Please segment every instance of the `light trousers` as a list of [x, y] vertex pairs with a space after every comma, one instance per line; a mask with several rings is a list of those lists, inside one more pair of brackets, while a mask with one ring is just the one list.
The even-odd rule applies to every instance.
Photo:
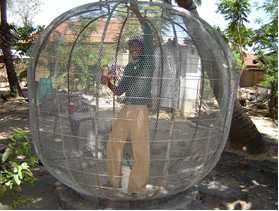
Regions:
[[131, 139], [133, 151], [135, 162], [130, 174], [128, 188], [128, 194], [135, 193], [139, 193], [145, 195], [147, 194], [146, 186], [148, 182], [149, 178], [150, 153], [149, 120], [148, 113], [148, 109], [146, 105], [124, 105], [119, 113], [115, 122], [113, 126], [107, 146], [107, 165], [108, 173], [110, 181], [114, 187], [120, 187], [121, 177], [121, 163], [123, 160], [123, 149], [127, 139], [131, 134]]

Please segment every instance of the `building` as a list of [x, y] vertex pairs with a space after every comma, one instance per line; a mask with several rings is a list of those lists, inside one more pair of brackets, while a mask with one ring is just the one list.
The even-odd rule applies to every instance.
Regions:
[[257, 55], [253, 53], [247, 53], [247, 56], [245, 60], [245, 64], [246, 68], [243, 71], [240, 80], [240, 87], [257, 87], [259, 82], [263, 81], [262, 75], [263, 77], [264, 73], [264, 72], [258, 68], [259, 63], [255, 61], [257, 59]]

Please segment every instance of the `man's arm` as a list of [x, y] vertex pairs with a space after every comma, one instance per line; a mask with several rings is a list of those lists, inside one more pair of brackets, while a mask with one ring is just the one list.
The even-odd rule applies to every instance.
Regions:
[[153, 37], [152, 32], [149, 25], [147, 24], [147, 20], [143, 17], [139, 11], [138, 6], [139, 5], [133, 4], [131, 2], [131, 6], [129, 7], [136, 15], [136, 16], [138, 19], [144, 32], [144, 43], [143, 43], [146, 56], [147, 55], [154, 55], [154, 48]]
[[[103, 71], [103, 73], [101, 77], [100, 81], [102, 85], [107, 85], [112, 92], [116, 95], [120, 95], [120, 91], [119, 91], [118, 87], [114, 86], [110, 81], [110, 77], [108, 75], [106, 71]], [[132, 4], [132, 2], [130, 7], [127, 7], [132, 10], [136, 15], [136, 16], [138, 19], [141, 25], [142, 26], [147, 23], [146, 19], [143, 17], [139, 11], [138, 6], [137, 4]]]
[[107, 85], [112, 92], [116, 95], [119, 95], [119, 91], [117, 87], [113, 85], [110, 81], [110, 76], [109, 78], [108, 74], [106, 70], [104, 72], [103, 70], [101, 77], [100, 76], [100, 81], [102, 85]]
[[175, 0], [178, 5], [178, 6], [182, 7], [191, 12], [199, 16], [198, 11], [197, 13], [197, 8], [193, 1], [194, 0]]
[[127, 7], [130, 9], [134, 12], [139, 21], [141, 25], [142, 26], [147, 23], [146, 19], [143, 17], [139, 11], [138, 6], [137, 4], [130, 3], [130, 7]]

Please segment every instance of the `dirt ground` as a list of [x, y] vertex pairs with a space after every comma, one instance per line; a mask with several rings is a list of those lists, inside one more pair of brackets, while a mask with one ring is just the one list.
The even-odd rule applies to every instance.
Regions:
[[[234, 150], [230, 147], [230, 142], [228, 141], [225, 149], [218, 163], [209, 175], [200, 182], [202, 183], [210, 182], [212, 188], [219, 187], [220, 191], [215, 193], [211, 191], [201, 189], [199, 193], [199, 199], [202, 204], [210, 209], [243, 209], [266, 210], [278, 210], [278, 125], [273, 122], [270, 118], [266, 117], [262, 114], [256, 113], [250, 113], [251, 118], [257, 127], [268, 146], [268, 150], [264, 153], [256, 155], [248, 155], [248, 162], [251, 169], [243, 169], [238, 166], [238, 162], [243, 160], [244, 155], [242, 151]], [[28, 102], [21, 98], [13, 99], [10, 98], [7, 102], [0, 101], [0, 148], [6, 145], [10, 140], [10, 133], [14, 131], [19, 131], [24, 130], [27, 134], [27, 136], [31, 138], [29, 127], [29, 111]]]

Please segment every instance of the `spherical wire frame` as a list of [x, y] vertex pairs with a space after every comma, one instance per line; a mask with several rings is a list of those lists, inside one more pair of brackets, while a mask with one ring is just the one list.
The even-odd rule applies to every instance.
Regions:
[[[160, 175], [154, 175], [150, 176], [151, 185], [153, 190], [143, 199], [155, 199], [181, 192], [193, 186], [209, 173], [217, 163], [225, 146], [229, 131], [232, 116], [233, 104], [236, 94], [236, 85], [237, 80], [231, 55], [225, 42], [215, 30], [207, 23], [184, 9], [174, 6], [150, 2], [138, 2], [138, 6], [147, 6], [143, 14], [154, 33], [154, 38], [158, 41], [159, 63], [160, 68], [153, 80], [157, 79], [157, 94], [153, 111], [155, 115], [151, 129], [150, 143], [156, 145], [156, 140], [160, 146], [160, 141], [155, 138], [162, 130], [160, 123], [160, 116], [162, 112], [161, 106], [163, 99], [165, 58], [163, 53], [167, 47], [161, 43], [160, 32], [146, 14], [150, 7], [156, 7], [161, 14], [160, 18], [164, 20], [170, 24], [173, 37], [173, 45], [176, 52], [174, 57], [176, 74], [175, 79], [179, 81], [181, 77], [182, 62], [183, 54], [179, 40], [178, 29], [186, 32], [195, 46], [201, 61], [201, 70], [199, 94], [196, 112], [196, 120], [204, 120], [203, 104], [205, 81], [208, 79], [220, 110], [212, 120], [213, 128], [203, 128], [200, 121], [196, 121], [191, 134], [191, 138], [187, 137], [188, 143], [184, 145], [183, 141], [175, 140], [177, 124], [186, 123], [176, 117], [176, 113], [179, 100], [180, 86], [176, 85], [174, 92], [176, 96], [172, 101], [172, 108], [169, 114], [169, 125], [167, 137], [164, 141], [163, 151], [165, 154], [159, 171]], [[59, 135], [54, 131], [46, 130], [52, 126], [51, 113], [43, 114], [40, 109], [41, 103], [38, 99], [39, 94], [36, 82], [36, 71], [40, 62], [42, 61], [40, 57], [49, 43], [54, 31], [63, 23], [82, 14], [101, 13], [83, 26], [73, 42], [68, 57], [68, 62], [66, 70], [67, 76], [67, 83], [66, 104], [70, 107], [72, 94], [70, 77], [73, 53], [80, 37], [85, 30], [92, 24], [103, 18], [107, 18], [101, 37], [96, 68], [98, 77], [102, 69], [103, 48], [110, 21], [120, 5], [129, 3], [129, 1], [121, 1], [104, 1], [92, 3], [75, 8], [66, 12], [55, 19], [41, 34], [33, 48], [32, 55], [28, 71], [28, 92], [30, 108], [30, 127], [33, 141], [37, 152], [45, 167], [50, 173], [64, 184], [81, 193], [105, 199], [120, 200], [135, 200], [127, 195], [119, 194], [121, 188], [116, 190], [112, 188], [103, 186], [104, 180], [108, 180], [108, 175], [100, 169], [106, 164], [99, 157], [99, 146], [101, 142], [102, 131], [98, 131], [104, 123], [100, 114], [100, 81], [96, 80], [96, 89], [94, 111], [94, 117], [92, 121], [95, 151], [92, 155], [93, 164], [88, 164], [93, 172], [92, 179], [97, 182], [90, 186], [87, 173], [73, 167], [86, 165], [79, 160], [86, 160], [80, 154], [73, 159], [67, 155], [68, 146], [63, 139], [67, 137], [60, 126], [62, 145], [56, 145], [62, 147], [61, 155], [46, 150], [46, 134], [54, 133], [49, 138]], [[128, 8], [126, 16], [121, 26], [117, 43], [115, 57], [117, 62], [120, 49], [120, 43], [127, 21], [131, 16]], [[201, 133], [207, 133], [208, 137], [203, 146], [196, 143], [204, 138]], [[61, 120], [62, 111], [59, 106], [58, 113], [52, 114], [60, 117], [55, 122], [54, 128], [56, 129], [56, 122]], [[115, 96], [113, 96], [113, 115], [117, 114]], [[187, 158], [187, 153], [194, 149], [201, 154], [193, 154]], [[174, 144], [178, 144], [181, 148], [185, 147], [184, 151], [175, 149]], [[176, 168], [174, 164], [178, 165], [175, 172], [176, 176], [170, 174], [172, 168]], [[68, 138], [74, 141], [80, 139], [79, 135]], [[57, 92], [55, 97], [59, 99], [62, 95]], [[72, 119], [70, 115], [66, 117], [71, 124]], [[189, 162], [196, 162], [196, 166], [192, 166]], [[84, 184], [76, 180], [82, 178]], [[156, 158], [150, 160], [156, 164]], [[182, 151], [183, 155], [176, 157]], [[207, 150], [199, 149], [204, 146]], [[157, 155], [151, 152], [152, 157]], [[214, 137], [219, 141], [213, 141]], [[56, 56], [59, 57], [58, 49]]]

